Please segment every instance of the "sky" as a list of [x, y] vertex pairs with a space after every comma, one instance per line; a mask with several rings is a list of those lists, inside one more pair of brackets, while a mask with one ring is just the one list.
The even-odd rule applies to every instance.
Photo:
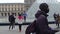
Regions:
[[0, 3], [24, 3], [24, 0], [0, 0]]
[[56, 0], [59, 2], [60, 2], [60, 0]]
[[[0, 0], [0, 3], [24, 3], [24, 0]], [[60, 2], [60, 0], [56, 0], [59, 2]]]

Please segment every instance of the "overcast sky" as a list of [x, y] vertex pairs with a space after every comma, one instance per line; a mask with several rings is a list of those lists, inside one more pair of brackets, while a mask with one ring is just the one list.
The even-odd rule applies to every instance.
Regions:
[[[0, 3], [24, 3], [24, 0], [0, 0]], [[60, 0], [56, 0], [59, 2], [60, 2]]]
[[60, 2], [60, 0], [56, 0], [59, 2]]
[[0, 0], [0, 3], [24, 3], [24, 0]]

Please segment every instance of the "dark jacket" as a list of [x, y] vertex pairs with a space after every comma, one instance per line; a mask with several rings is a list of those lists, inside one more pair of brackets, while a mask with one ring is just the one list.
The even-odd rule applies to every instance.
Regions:
[[36, 34], [54, 34], [55, 33], [54, 30], [53, 30], [48, 26], [48, 22], [47, 17], [48, 16], [45, 12], [38, 10], [39, 11], [35, 14], [36, 20], [37, 18], [36, 23]]
[[35, 28], [36, 20], [34, 20], [26, 29], [25, 34], [26, 34], [34, 33], [35, 31], [36, 26]]
[[10, 15], [9, 18], [9, 22], [11, 22], [15, 21], [15, 17], [12, 15]]

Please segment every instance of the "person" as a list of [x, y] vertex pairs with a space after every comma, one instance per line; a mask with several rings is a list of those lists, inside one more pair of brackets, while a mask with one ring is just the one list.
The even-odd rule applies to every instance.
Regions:
[[23, 21], [23, 17], [22, 14], [19, 14], [18, 18], [19, 28], [20, 33], [21, 31], [21, 25]]
[[10, 24], [9, 29], [9, 31], [12, 25], [12, 30], [15, 26], [14, 27], [15, 23], [15, 20], [14, 13], [11, 14], [13, 15], [9, 15], [9, 20]]
[[55, 20], [56, 26], [58, 26], [59, 29], [59, 24], [58, 20], [59, 18], [59, 14], [54, 13], [54, 15], [53, 15]]
[[34, 26], [33, 30], [32, 28], [30, 28], [31, 30], [30, 30], [26, 29], [26, 34], [30, 34], [30, 33], [32, 29], [36, 34], [54, 34], [59, 31], [55, 30], [53, 30], [50, 26], [49, 28], [47, 17], [48, 16], [47, 13], [49, 12], [49, 8], [48, 4], [44, 3], [41, 3], [39, 7], [40, 11], [39, 9], [35, 15], [36, 20], [35, 18], [36, 21], [33, 23], [36, 23], [32, 26]]
[[23, 14], [24, 18], [24, 22], [26, 22], [26, 18], [27, 14], [25, 10]]
[[57, 15], [55, 12], [53, 16], [56, 21]]
[[60, 17], [58, 13], [57, 15], [56, 22], [56, 24], [58, 27], [59, 28]]
[[49, 12], [49, 7], [47, 3], [41, 3], [39, 7], [40, 11], [39, 9], [35, 15], [36, 20], [37, 18], [36, 23], [36, 34], [54, 34], [59, 31], [55, 30], [54, 30], [50, 27], [49, 27], [47, 18], [48, 16], [47, 12], [48, 14]]

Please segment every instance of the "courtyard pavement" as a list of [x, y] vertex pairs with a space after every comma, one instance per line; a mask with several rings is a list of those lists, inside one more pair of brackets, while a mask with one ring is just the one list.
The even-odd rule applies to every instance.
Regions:
[[[28, 25], [23, 25], [22, 27], [22, 31], [20, 32], [19, 33], [18, 26], [14, 26], [16, 27], [12, 30], [13, 29], [9, 30], [9, 26], [0, 26], [0, 34], [25, 34], [25, 31]], [[60, 30], [60, 28], [57, 28], [56, 24], [49, 24], [49, 25], [52, 29], [59, 30]], [[60, 34], [60, 32], [56, 32], [58, 33], [54, 33], [56, 34]]]

